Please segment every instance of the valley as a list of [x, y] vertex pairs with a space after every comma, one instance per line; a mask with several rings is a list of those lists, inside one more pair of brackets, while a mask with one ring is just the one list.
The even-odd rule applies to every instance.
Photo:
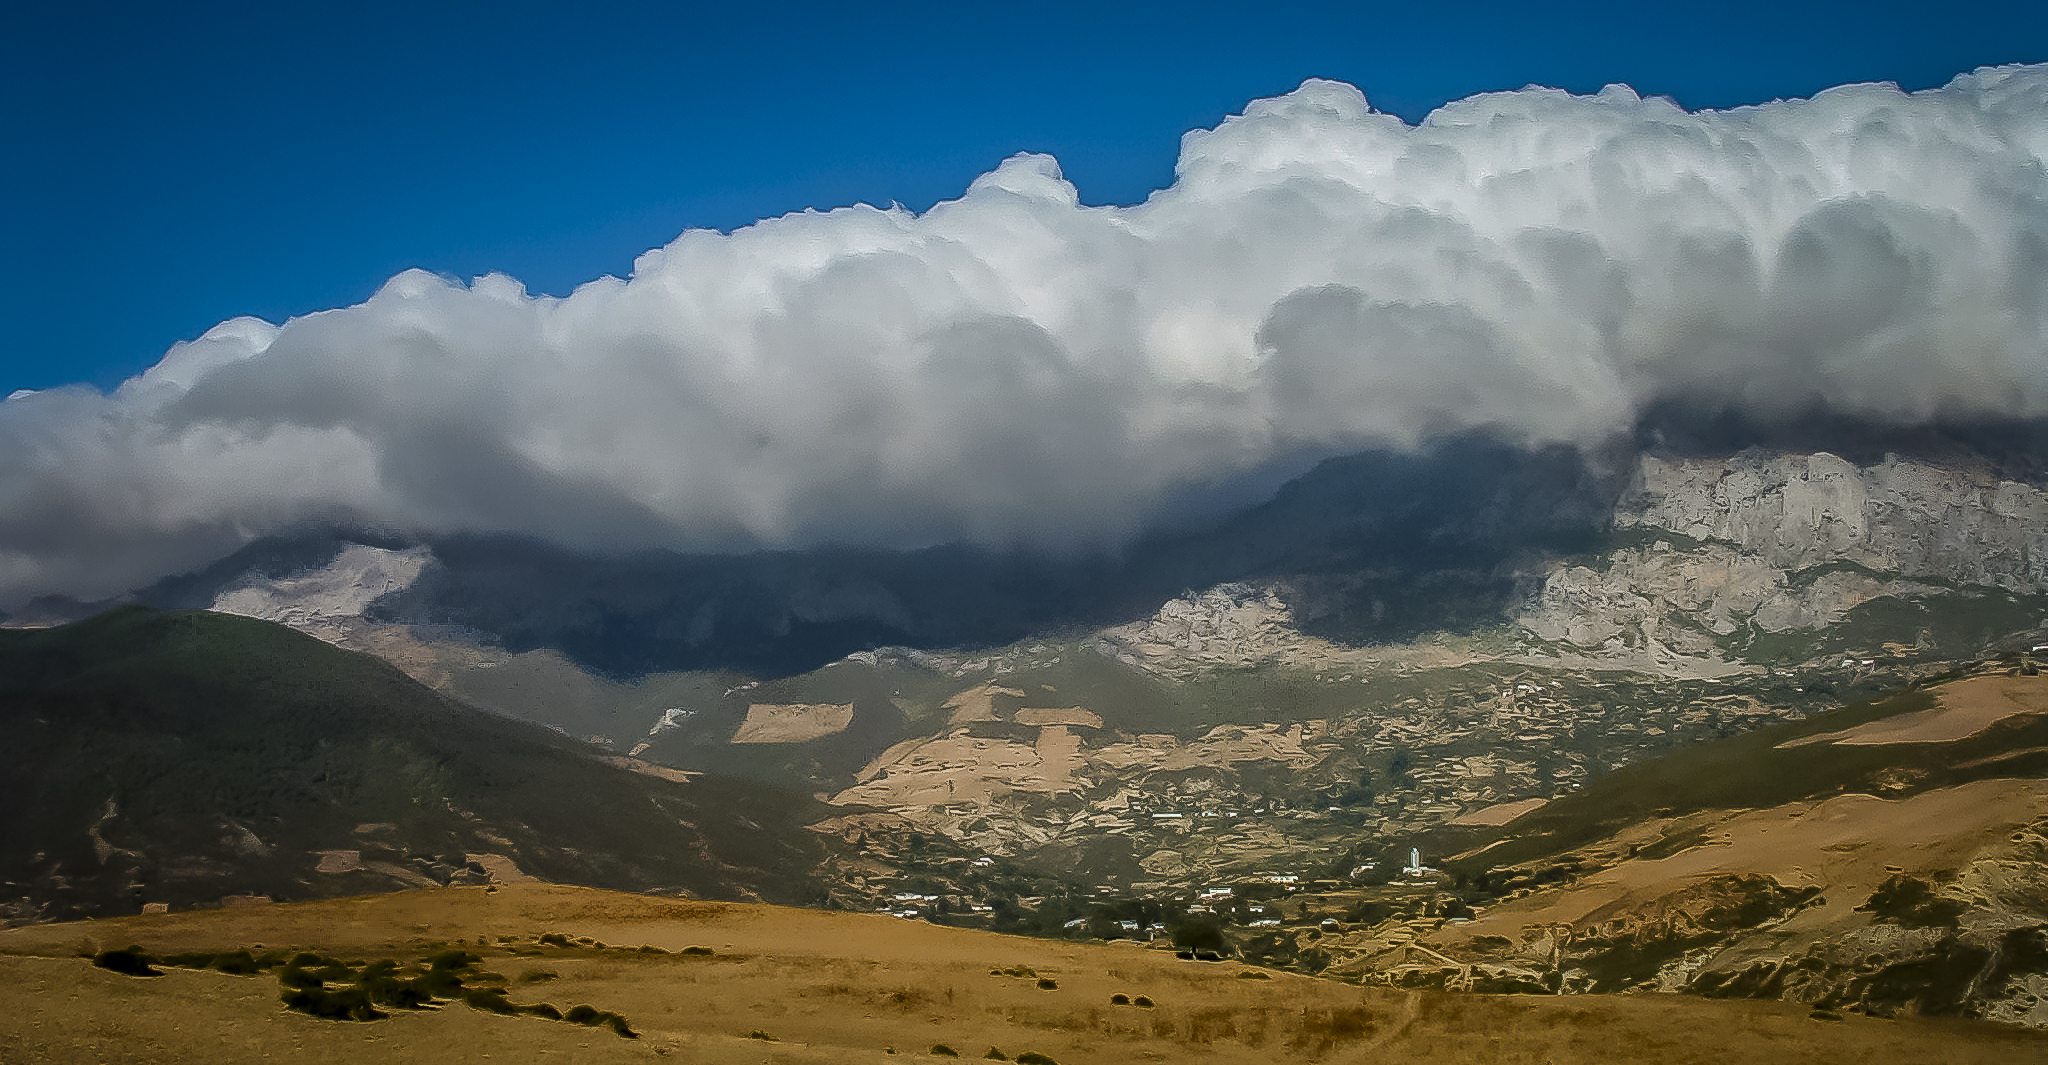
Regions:
[[[590, 865], [568, 881], [710, 898], [789, 898], [902, 923], [1221, 958], [1396, 993], [1638, 994], [1802, 1002], [1816, 1017], [1954, 1015], [2048, 1029], [2043, 769], [2042, 645], [2048, 644], [2048, 493], [2015, 482], [1895, 459], [1861, 467], [1836, 456], [1745, 455], [1723, 460], [1640, 459], [1592, 551], [1522, 558], [1501, 579], [1519, 589], [1492, 621], [1392, 640], [1349, 640], [1333, 634], [1331, 618], [1415, 614], [1388, 594], [1433, 595], [1430, 584], [1283, 570], [1188, 590], [1117, 624], [1056, 626], [1001, 646], [870, 646], [785, 676], [722, 668], [607, 676], [554, 647], [515, 650], [473, 627], [394, 620], [383, 609], [437, 572], [431, 549], [353, 544], [288, 571], [219, 576], [212, 610], [281, 624], [397, 668], [437, 699], [526, 724], [591, 765], [699, 803], [686, 875], [673, 846], [643, 834], [640, 871]], [[250, 895], [297, 901], [381, 886], [519, 885], [565, 878], [529, 819], [458, 846], [378, 838], [402, 826], [365, 816], [351, 833], [289, 843], [239, 821], [279, 871]], [[103, 868], [134, 849], [124, 805], [79, 810]], [[48, 920], [83, 858], [25, 874], [21, 918]], [[171, 909], [241, 905], [185, 892]], [[95, 911], [124, 912], [102, 888]], [[128, 887], [134, 906], [164, 891]]]

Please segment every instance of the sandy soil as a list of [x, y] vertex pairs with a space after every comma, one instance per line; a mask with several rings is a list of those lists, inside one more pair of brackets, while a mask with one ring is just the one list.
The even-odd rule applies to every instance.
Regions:
[[1462, 826], [1497, 826], [1506, 824], [1525, 814], [1547, 805], [1549, 800], [1542, 798], [1534, 798], [1520, 801], [1498, 804], [1470, 812], [1452, 820], [1448, 824]]
[[1067, 708], [1040, 708], [1032, 707], [1020, 708], [1014, 715], [1015, 722], [1022, 725], [1045, 726], [1071, 726], [1098, 729], [1104, 727], [1100, 716], [1082, 707]]
[[805, 742], [844, 731], [851, 723], [855, 705], [848, 704], [753, 704], [749, 706], [747, 717], [730, 742], [736, 744], [761, 744]]
[[2048, 781], [1996, 779], [1922, 793], [1899, 801], [1859, 794], [1724, 815], [1697, 823], [1711, 842], [1657, 860], [1625, 860], [1566, 889], [1501, 904], [1443, 937], [1444, 941], [1478, 935], [1516, 935], [1525, 927], [1563, 923], [1584, 924], [1640, 906], [1705, 878], [1728, 873], [1763, 873], [1788, 886], [1823, 887], [1828, 903], [1802, 912], [1785, 928], [1794, 932], [1842, 923], [1893, 872], [1925, 873], [1955, 868], [2024, 825], [2048, 815]]
[[1939, 704], [1931, 709], [1870, 722], [1853, 728], [1790, 740], [1779, 747], [1791, 747], [1817, 743], [1848, 745], [1876, 745], [1906, 743], [1944, 743], [1968, 738], [2007, 718], [2023, 714], [2048, 714], [2048, 677], [1983, 676], [1943, 685], [1934, 690]]
[[[1808, 1018], [1803, 1007], [1648, 996], [1556, 999], [1378, 992], [1292, 975], [1178, 960], [1137, 946], [1054, 942], [955, 930], [883, 917], [657, 899], [535, 884], [496, 890], [449, 888], [362, 899], [23, 928], [0, 934], [0, 1065], [39, 1062], [547, 1062], [859, 1063], [939, 1060], [928, 1052], [941, 1043], [976, 1061], [995, 1046], [1011, 1057], [1032, 1050], [1064, 1065], [1173, 1061], [1258, 1065], [1286, 1061], [1519, 1062], [2009, 1062], [2044, 1058], [2048, 1036], [1983, 1024]], [[158, 951], [265, 945], [313, 948], [348, 957], [407, 956], [460, 940], [487, 955], [486, 965], [512, 979], [514, 1001], [584, 1002], [628, 1016], [640, 1039], [534, 1018], [498, 1018], [455, 1005], [370, 1023], [318, 1021], [282, 1010], [275, 978], [173, 970], [158, 979], [122, 976], [94, 968], [76, 952], [134, 942]], [[711, 947], [708, 958], [617, 949], [534, 947], [531, 938], [547, 931], [623, 946]], [[1157, 1009], [1112, 1005], [1112, 994], [1148, 995]], [[1037, 976], [991, 975], [991, 969], [1026, 969]]]
[[1022, 698], [1025, 693], [1019, 690], [1005, 687], [990, 683], [958, 693], [942, 705], [953, 711], [948, 723], [949, 729], [976, 722], [1001, 720], [1001, 716], [995, 705], [995, 697]]
[[689, 783], [693, 778], [704, 775], [700, 772], [681, 770], [629, 756], [604, 756], [600, 760], [617, 768], [678, 783]]

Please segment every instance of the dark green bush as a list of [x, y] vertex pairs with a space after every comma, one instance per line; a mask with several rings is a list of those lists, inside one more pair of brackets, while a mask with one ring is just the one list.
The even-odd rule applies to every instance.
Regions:
[[292, 988], [285, 991], [280, 997], [287, 1008], [321, 1019], [364, 1021], [383, 1019], [389, 1015], [374, 1008], [365, 989], [353, 986], [330, 991], [318, 988]]
[[1148, 996], [1140, 995], [1133, 1000], [1133, 1004], [1137, 1007], [1147, 1009], [1155, 1008], [1155, 1003]]
[[392, 963], [380, 962], [367, 969], [356, 983], [367, 992], [373, 1004], [402, 1009], [425, 1009], [430, 1007], [434, 997], [423, 988], [418, 981], [397, 976], [389, 969], [382, 968]]
[[959, 1057], [958, 1051], [951, 1047], [944, 1044], [934, 1044], [929, 1051], [930, 1055], [955, 1058]]
[[259, 962], [246, 948], [236, 951], [217, 954], [212, 958], [210, 967], [218, 971], [232, 975], [254, 975], [262, 971], [263, 966]]
[[151, 964], [154, 959], [138, 946], [131, 946], [125, 949], [103, 951], [93, 957], [92, 965], [121, 974], [140, 977], [161, 976], [164, 972]]
[[1128, 995], [1121, 993], [1116, 993], [1111, 996], [1110, 1001], [1112, 1005], [1126, 1006], [1131, 1004], [1131, 1000]]
[[1059, 1065], [1056, 1061], [1048, 1056], [1035, 1052], [1026, 1052], [1016, 1057], [1015, 1062], [1019, 1065]]
[[573, 1023], [595, 1027], [608, 1027], [624, 1038], [638, 1038], [637, 1033], [631, 1030], [625, 1018], [621, 1015], [607, 1011], [600, 1011], [586, 1004], [574, 1006], [563, 1015], [562, 1019]]
[[279, 973], [280, 986], [290, 989], [323, 989], [325, 985], [324, 981], [305, 970], [292, 966], [288, 966]]
[[1008, 1061], [1008, 1057], [997, 1047], [991, 1046], [984, 1055], [985, 1060]]
[[678, 953], [687, 956], [710, 956], [714, 953], [711, 948], [699, 946], [687, 946]]
[[506, 998], [503, 989], [471, 989], [463, 992], [462, 1001], [472, 1008], [491, 1013], [502, 1015], [516, 1015], [518, 1011]]
[[1058, 986], [1057, 982], [1050, 978], [1039, 978], [1036, 983], [1037, 988], [1044, 990], [1056, 990]]

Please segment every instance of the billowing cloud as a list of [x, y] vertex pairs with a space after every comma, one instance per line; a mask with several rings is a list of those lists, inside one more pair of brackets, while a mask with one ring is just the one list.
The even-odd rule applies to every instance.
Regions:
[[13, 397], [0, 404], [0, 602], [44, 591], [105, 595], [286, 526], [334, 519], [417, 533], [519, 531], [575, 547], [726, 549], [842, 543], [909, 545], [954, 540], [1061, 550], [1118, 544], [1181, 490], [1291, 456], [1413, 444], [1472, 429], [1526, 444], [1593, 441], [1626, 429], [1648, 403], [1709, 403], [1770, 416], [1818, 405], [1881, 421], [2048, 412], [2048, 66], [1986, 69], [1925, 93], [1852, 85], [1807, 100], [1696, 114], [1616, 86], [1589, 98], [1539, 88], [1456, 101], [1415, 127], [1374, 112], [1351, 86], [1318, 80], [1184, 138], [1175, 183], [1136, 207], [1083, 207], [1051, 157], [1019, 154], [925, 213], [862, 206], [782, 216], [730, 234], [693, 230], [565, 298], [533, 297], [504, 275], [461, 283], [414, 271], [396, 276], [364, 304], [271, 324], [226, 322], [106, 396], [82, 387]]

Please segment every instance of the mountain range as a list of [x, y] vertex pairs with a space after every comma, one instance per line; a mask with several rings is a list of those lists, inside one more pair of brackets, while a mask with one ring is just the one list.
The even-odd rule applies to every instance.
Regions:
[[1666, 991], [1807, 1001], [1823, 1012], [1966, 1014], [2041, 1028], [2048, 989], [2038, 660], [2048, 645], [2048, 496], [2033, 425], [1903, 436], [1815, 422], [1775, 432], [1671, 416], [1629, 448], [1528, 451], [1468, 436], [1421, 453], [1356, 455], [1317, 463], [1264, 500], [1152, 532], [1119, 553], [1059, 558], [954, 547], [722, 556], [577, 554], [531, 541], [323, 529], [266, 541], [110, 604], [34, 603], [9, 624], [75, 623], [0, 633], [0, 700], [16, 743], [7, 769], [36, 795], [0, 847], [15, 922], [380, 890], [522, 879], [877, 911], [993, 930], [1206, 944], [1269, 964], [1373, 985], [1546, 993]]

